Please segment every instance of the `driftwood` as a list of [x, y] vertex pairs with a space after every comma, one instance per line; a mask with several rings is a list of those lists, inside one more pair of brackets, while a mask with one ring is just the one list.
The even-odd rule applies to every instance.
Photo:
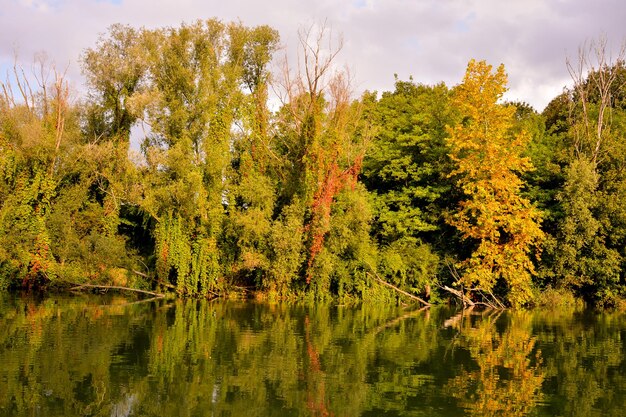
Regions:
[[101, 285], [87, 284], [73, 284], [76, 285], [69, 290], [75, 291], [80, 290], [84, 288], [90, 288], [95, 289], [110, 290], [108, 289], [115, 290], [135, 292], [143, 294], [149, 295], [156, 298], [162, 298], [166, 296], [163, 294], [153, 292], [144, 290], [126, 287], [120, 286]]
[[440, 288], [458, 297], [463, 302], [464, 306], [474, 307], [477, 304], [474, 302], [466, 296], [463, 292], [449, 287], [445, 285]]
[[[473, 307], [478, 305], [482, 305], [497, 310], [501, 310], [506, 308], [502, 302], [494, 295], [492, 291], [485, 291], [491, 298], [487, 297], [483, 292], [483, 289], [479, 288], [468, 288], [467, 291], [471, 293], [472, 292], [478, 293], [481, 297], [483, 301], [474, 301], [464, 294], [463, 287], [461, 291], [445, 286], [440, 286], [440, 288], [458, 297], [462, 302], [464, 307]], [[455, 267], [446, 260], [446, 263], [451, 274], [458, 284], [461, 282], [461, 278]]]

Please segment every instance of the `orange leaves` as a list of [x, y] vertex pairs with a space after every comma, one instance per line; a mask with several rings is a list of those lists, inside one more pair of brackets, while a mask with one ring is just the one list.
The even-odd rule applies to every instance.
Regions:
[[336, 160], [332, 162], [330, 170], [325, 175], [321, 186], [315, 193], [312, 205], [312, 221], [306, 226], [309, 230], [311, 241], [309, 252], [309, 258], [307, 266], [307, 274], [306, 281], [308, 285], [312, 277], [313, 269], [313, 265], [317, 256], [322, 251], [326, 234], [330, 228], [331, 207], [334, 199], [343, 189], [349, 186], [353, 187], [356, 182], [360, 170], [363, 157], [359, 155], [352, 165], [340, 173]]

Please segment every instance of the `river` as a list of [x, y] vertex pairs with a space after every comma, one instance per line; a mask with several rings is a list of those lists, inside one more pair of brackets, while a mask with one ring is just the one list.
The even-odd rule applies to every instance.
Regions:
[[413, 307], [301, 305], [227, 301], [161, 300], [133, 303], [119, 296], [61, 296], [38, 298], [0, 295], [0, 416], [416, 416], [623, 416], [626, 409], [626, 315], [618, 313], [596, 313], [589, 311], [460, 311], [442, 307], [421, 310]]

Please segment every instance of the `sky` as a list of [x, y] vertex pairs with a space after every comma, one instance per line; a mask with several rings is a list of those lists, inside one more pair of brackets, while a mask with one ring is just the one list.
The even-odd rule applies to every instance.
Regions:
[[174, 27], [200, 19], [217, 18], [225, 22], [239, 21], [248, 26], [267, 24], [280, 31], [282, 51], [278, 55], [294, 55], [298, 45], [297, 38], [298, 30], [325, 22], [334, 33], [343, 37], [343, 47], [337, 62], [349, 68], [354, 80], [354, 91], [392, 91], [395, 73], [402, 81], [411, 78], [417, 83], [434, 84], [442, 81], [451, 86], [461, 83], [468, 61], [473, 58], [497, 65], [503, 63], [510, 77], [507, 99], [527, 102], [540, 111], [571, 82], [566, 66], [566, 58], [575, 60], [582, 45], [604, 37], [615, 56], [626, 38], [626, 1], [620, 0], [290, 0], [0, 0], [0, 75], [4, 81], [16, 55], [24, 68], [29, 69], [35, 57], [43, 53], [60, 69], [67, 70], [67, 76], [79, 96], [84, 89], [79, 56], [85, 49], [95, 46], [98, 39], [114, 22], [149, 28]]

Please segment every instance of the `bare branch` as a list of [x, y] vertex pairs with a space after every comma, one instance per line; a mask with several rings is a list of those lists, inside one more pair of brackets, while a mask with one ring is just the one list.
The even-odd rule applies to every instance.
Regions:
[[[575, 65], [567, 58], [566, 66], [574, 84], [573, 88], [578, 96], [577, 98], [582, 108], [582, 114], [584, 129], [584, 134], [581, 138], [575, 126], [575, 147], [578, 154], [583, 153], [585, 148], [583, 141], [587, 144], [590, 159], [594, 164], [598, 163], [606, 135], [611, 126], [611, 108], [613, 99], [611, 95], [618, 75], [619, 65], [623, 64], [626, 53], [626, 47], [623, 43], [615, 60], [613, 58], [607, 44], [607, 39], [603, 36], [596, 41], [585, 43], [579, 48], [578, 59]], [[590, 114], [589, 107], [592, 94], [597, 95], [598, 114], [594, 117]]]
[[14, 97], [13, 92], [10, 86], [10, 84], [8, 81], [5, 83], [1, 83], [4, 97], [5, 105], [9, 107], [15, 107], [15, 101]]
[[38, 71], [33, 70], [33, 75], [38, 84], [42, 94], [42, 112], [44, 117], [46, 117], [49, 111], [48, 106], [48, 95], [47, 88], [50, 71], [46, 64], [47, 60], [46, 54], [42, 52], [36, 55], [35, 60], [38, 67]]
[[396, 291], [401, 294], [420, 302], [421, 303], [428, 307], [432, 305], [431, 304], [421, 298], [407, 292], [383, 280], [376, 275], [371, 276], [378, 282]]
[[162, 298], [166, 295], [159, 293], [133, 288], [120, 286], [108, 285], [79, 284], [72, 284], [76, 285], [69, 290], [75, 291], [84, 289], [86, 288], [91, 289], [110, 290], [108, 289], [116, 290], [134, 292], [149, 295], [156, 298]]
[[[297, 132], [302, 132], [306, 122], [313, 121], [313, 125], [307, 124], [311, 134], [317, 130], [315, 123], [316, 118], [311, 119], [311, 115], [320, 114], [325, 110], [316, 107], [323, 105], [320, 99], [328, 91], [330, 100], [328, 105], [336, 108], [349, 101], [351, 91], [348, 87], [351, 80], [349, 76], [342, 71], [332, 72], [332, 67], [343, 45], [341, 38], [338, 40], [333, 37], [332, 30], [324, 23], [320, 25], [312, 25], [307, 28], [298, 31], [298, 40], [299, 46], [297, 60], [297, 69], [294, 74], [285, 55], [281, 69], [282, 73], [278, 83], [280, 91], [273, 90], [279, 98], [284, 108], [289, 111], [290, 122]], [[346, 93], [339, 97], [340, 87], [344, 87]]]
[[[16, 84], [19, 90], [23, 100], [26, 107], [29, 111], [33, 111], [29, 104], [29, 98], [27, 94], [27, 90], [25, 85], [23, 83], [22, 76], [21, 76], [17, 66], [17, 59], [13, 66], [13, 72], [15, 79]], [[22, 75], [24, 71], [20, 68]]]

